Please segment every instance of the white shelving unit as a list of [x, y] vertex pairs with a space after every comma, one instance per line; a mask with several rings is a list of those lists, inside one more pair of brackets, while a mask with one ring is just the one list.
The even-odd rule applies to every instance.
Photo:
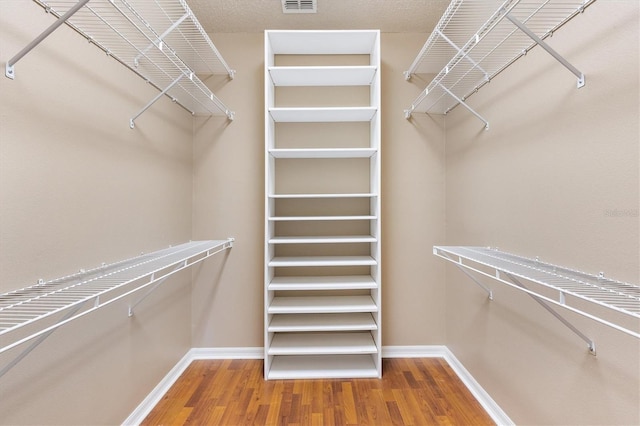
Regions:
[[589, 350], [595, 355], [595, 343], [551, 308], [549, 304], [563, 308], [640, 339], [640, 286], [606, 278], [603, 273], [595, 275], [544, 262], [499, 251], [495, 249], [482, 247], [442, 246], [434, 246], [433, 254], [453, 263], [485, 290], [493, 300], [491, 289], [478, 280], [471, 273], [490, 278], [529, 294], [552, 314], [588, 343]]
[[0, 354], [31, 341], [35, 341], [29, 346], [9, 364], [0, 369], [0, 377], [4, 374], [57, 328], [143, 289], [149, 288], [148, 292], [129, 306], [129, 316], [134, 315], [134, 308], [167, 278], [177, 272], [190, 267], [214, 255], [232, 247], [234, 238], [223, 240], [194, 241], [139, 256], [112, 264], [106, 264], [90, 270], [82, 270], [75, 274], [48, 281], [43, 280], [34, 285], [0, 295], [0, 336], [2, 343]]
[[490, 123], [465, 103], [466, 99], [494, 77], [537, 45], [541, 46], [577, 77], [577, 86], [582, 87], [586, 81], [584, 75], [549, 46], [544, 40], [596, 0], [503, 0], [496, 2], [488, 2], [469, 0], [453, 0], [404, 76], [408, 80], [416, 73], [436, 74], [434, 78], [405, 111], [405, 117], [409, 118], [413, 112], [445, 114], [458, 105], [464, 106], [488, 127]]
[[156, 101], [165, 94], [193, 114], [219, 115], [224, 113], [231, 121], [235, 115], [221, 100], [216, 97], [198, 77], [219, 73], [228, 74], [231, 79], [236, 72], [230, 68], [197, 20], [184, 0], [33, 0], [58, 19], [49, 28], [6, 63], [6, 77], [15, 78], [15, 64], [25, 55], [61, 25], [65, 23], [114, 58], [160, 90], [159, 94], [130, 119], [130, 127], [134, 128], [134, 121]]
[[[265, 332], [265, 379], [381, 377], [380, 223], [380, 78], [379, 31], [265, 31], [265, 219]], [[364, 126], [366, 131], [347, 136], [340, 142], [331, 137], [309, 141], [283, 141], [286, 126], [328, 126], [322, 129], [332, 129], [345, 123]], [[340, 90], [362, 89], [367, 99], [354, 106], [338, 101]], [[316, 105], [305, 89], [314, 87], [324, 88], [334, 104], [320, 103]], [[356, 176], [357, 185], [336, 166], [345, 161], [350, 162], [348, 170]], [[288, 97], [300, 93], [304, 105], [287, 106]], [[310, 176], [304, 163], [319, 172], [317, 177]], [[298, 127], [299, 134], [307, 131], [305, 127]]]

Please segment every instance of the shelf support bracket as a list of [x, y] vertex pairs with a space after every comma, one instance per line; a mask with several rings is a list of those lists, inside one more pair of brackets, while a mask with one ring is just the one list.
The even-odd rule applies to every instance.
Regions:
[[177, 78], [157, 95], [138, 112], [135, 116], [130, 119], [130, 127], [132, 130], [135, 126], [134, 121], [149, 108], [159, 99], [164, 95], [174, 86], [181, 80], [184, 74], [182, 74]]
[[504, 16], [523, 32], [544, 49], [560, 63], [577, 77], [577, 88], [582, 88], [585, 84], [585, 75], [581, 72], [545, 42], [536, 35], [527, 27], [521, 22], [508, 13]]
[[5, 76], [11, 79], [15, 79], [15, 72], [14, 67], [17, 62], [45, 39], [80, 9], [87, 4], [89, 0], [79, 0], [75, 5], [68, 10], [65, 14], [60, 17], [31, 42], [7, 62], [5, 66]]
[[485, 124], [485, 130], [489, 130], [489, 122], [486, 120], [478, 113], [467, 104], [460, 98], [443, 85], [440, 83], [437, 84], [448, 94], [455, 99], [458, 103], [464, 107], [474, 115]]
[[[33, 342], [19, 354], [11, 361], [4, 366], [0, 371], [0, 378], [6, 374], [9, 371], [30, 353], [53, 333], [58, 329], [56, 328], [52, 328], [45, 333], [39, 336], [39, 338]], [[60, 323], [66, 321], [73, 316], [83, 307], [86, 302], [84, 302], [76, 306], [63, 317], [59, 322]]]
[[[587, 343], [588, 349], [590, 354], [596, 356], [596, 350], [595, 343], [587, 336], [578, 329], [560, 314], [556, 311], [547, 303], [543, 300], [536, 296], [530, 292], [526, 292], [530, 296], [546, 310], [563, 324]], [[519, 287], [523, 289], [527, 290], [529, 289], [516, 278], [510, 274], [504, 271], [505, 276], [507, 276], [512, 283]]]
[[461, 49], [443, 33], [440, 30], [436, 29], [436, 33], [451, 46], [458, 52], [458, 54], [462, 56], [469, 61], [472, 65], [483, 73], [485, 77], [485, 81], [489, 80], [488, 73], [472, 58], [465, 52]]
[[462, 272], [470, 279], [484, 290], [486, 291], [490, 300], [493, 300], [493, 294], [491, 289], [466, 270], [463, 265], [462, 258], [458, 257], [457, 260], [451, 257], [445, 252], [440, 253], [434, 248], [434, 255], [444, 256], [446, 259], [450, 261]]
[[168, 35], [184, 21], [188, 16], [189, 18], [189, 13], [186, 13], [182, 16], [168, 28], [159, 36], [155, 42], [151, 42], [146, 48], [142, 49], [138, 55], [134, 59], [134, 65], [138, 66], [140, 58], [145, 55], [154, 45], [160, 50], [164, 50], [163, 49], [164, 38]]
[[[143, 301], [162, 284], [175, 272], [187, 266], [186, 261], [179, 264], [168, 274], [155, 283], [153, 287], [152, 287], [141, 297], [135, 302], [130, 305], [128, 311], [128, 316], [131, 317], [134, 315], [134, 308], [138, 305]], [[155, 281], [155, 273], [150, 278], [150, 282]]]

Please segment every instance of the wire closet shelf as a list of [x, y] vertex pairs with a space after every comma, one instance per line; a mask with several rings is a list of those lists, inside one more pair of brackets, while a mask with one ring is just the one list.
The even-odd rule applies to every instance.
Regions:
[[[407, 119], [414, 112], [445, 114], [469, 97], [495, 76], [538, 44], [544, 47], [544, 40], [596, 0], [518, 0], [494, 1], [453, 0], [404, 76], [408, 80], [417, 73], [437, 74], [405, 112]], [[562, 58], [555, 57], [578, 76], [578, 88], [584, 83], [584, 76]], [[483, 121], [488, 128], [487, 121], [479, 117]]]
[[[499, 251], [492, 248], [456, 246], [434, 246], [433, 254], [453, 263], [461, 269], [466, 269], [501, 282], [531, 295], [537, 300], [548, 302], [567, 309], [635, 337], [640, 338], [638, 331], [628, 328], [627, 321], [615, 321], [606, 311], [622, 314], [619, 319], [632, 319], [637, 327], [640, 317], [640, 286], [606, 278], [603, 273], [596, 275], [586, 273], [544, 262]], [[519, 279], [525, 280], [539, 287], [527, 288]], [[492, 298], [491, 291], [486, 288]]]
[[[65, 22], [83, 36], [160, 90], [162, 95], [167, 95], [193, 114], [217, 115], [222, 113], [232, 120], [234, 113], [195, 75], [228, 74], [232, 79], [235, 73], [225, 61], [184, 0], [90, 0], [71, 15]], [[33, 0], [59, 19], [79, 4], [79, 0]], [[139, 113], [144, 112], [156, 98]], [[131, 128], [136, 117], [131, 120]]]
[[82, 270], [75, 274], [48, 281], [41, 281], [34, 285], [0, 295], [0, 337], [3, 343], [0, 347], [0, 354], [37, 337], [45, 337], [59, 327], [154, 284], [147, 293], [129, 307], [129, 316], [133, 315], [133, 308], [139, 303], [165, 279], [179, 271], [192, 266], [214, 255], [232, 247], [234, 238], [221, 240], [194, 241], [142, 255], [133, 258], [87, 270]]

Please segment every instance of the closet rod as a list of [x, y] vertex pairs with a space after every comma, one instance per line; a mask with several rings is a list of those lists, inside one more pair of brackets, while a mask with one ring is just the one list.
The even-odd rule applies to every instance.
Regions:
[[15, 76], [14, 69], [14, 65], [58, 28], [59, 26], [63, 24], [72, 16], [86, 4], [91, 0], [79, 0], [76, 4], [60, 17], [37, 37], [7, 62], [5, 68], [5, 76], [13, 80]]

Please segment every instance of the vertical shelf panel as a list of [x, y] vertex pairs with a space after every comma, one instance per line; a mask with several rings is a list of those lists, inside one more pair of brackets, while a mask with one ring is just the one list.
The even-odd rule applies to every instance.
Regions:
[[[265, 379], [381, 377], [380, 256], [380, 78], [379, 31], [265, 31], [265, 328]], [[347, 122], [363, 122], [363, 127], [343, 143], [336, 144], [331, 136], [306, 139], [305, 132], [313, 133], [320, 122], [328, 135], [342, 130]], [[325, 86], [322, 100], [330, 106], [317, 106], [314, 99], [291, 98], [296, 94], [285, 87], [303, 87]], [[296, 123], [301, 139], [299, 143], [289, 136], [287, 144], [277, 140], [276, 123]], [[340, 91], [351, 87], [365, 86], [360, 94], [367, 102], [356, 107], [343, 103], [348, 101]], [[277, 55], [299, 55], [294, 66], [278, 66]], [[363, 55], [369, 58], [366, 66], [348, 64], [357, 56], [361, 62]], [[358, 159], [358, 167], [343, 167], [345, 159]], [[332, 65], [326, 66], [326, 55], [332, 55]], [[282, 106], [292, 99], [296, 106]], [[316, 169], [322, 171], [321, 179], [314, 173]]]

